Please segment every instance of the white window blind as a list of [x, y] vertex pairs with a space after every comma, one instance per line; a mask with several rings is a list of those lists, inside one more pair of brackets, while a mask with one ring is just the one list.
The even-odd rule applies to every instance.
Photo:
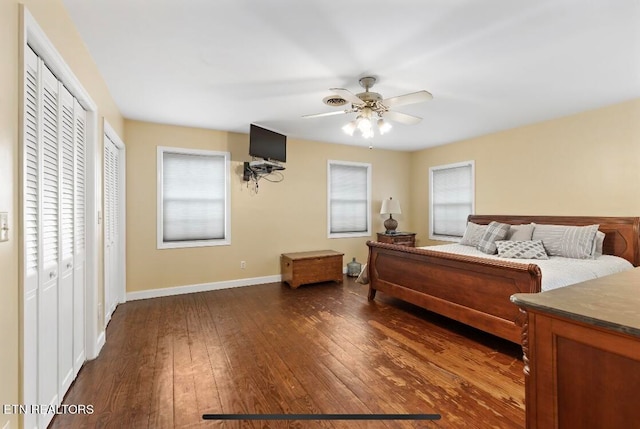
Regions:
[[159, 217], [158, 248], [203, 246], [229, 243], [229, 238], [228, 163], [229, 157], [228, 153], [205, 151], [184, 150], [172, 148], [159, 148], [159, 171], [161, 175], [159, 196]]
[[462, 237], [465, 231], [467, 217], [474, 212], [474, 166], [473, 161], [434, 167], [430, 169], [431, 194], [430, 199], [430, 212], [431, 226], [430, 237], [438, 239], [457, 238]]
[[370, 235], [370, 164], [364, 164], [329, 161], [328, 167], [329, 225], [329, 237], [360, 236]]

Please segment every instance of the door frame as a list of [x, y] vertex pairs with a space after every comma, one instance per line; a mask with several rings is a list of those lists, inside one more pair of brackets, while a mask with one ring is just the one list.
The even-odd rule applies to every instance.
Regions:
[[[126, 147], [124, 143], [113, 128], [105, 118], [103, 122], [104, 134], [104, 138], [109, 140], [115, 145], [118, 152], [119, 161], [118, 166], [118, 182], [119, 186], [118, 213], [119, 220], [118, 225], [118, 245], [116, 263], [118, 268], [116, 278], [117, 283], [116, 294], [116, 305], [126, 302], [126, 194]], [[103, 239], [103, 278], [105, 302], [104, 321], [105, 328], [111, 317], [106, 301], [107, 291], [107, 256], [104, 246], [105, 243]], [[104, 230], [107, 222], [103, 222], [103, 237], [105, 237]], [[103, 151], [103, 169], [104, 167], [104, 149]], [[105, 185], [103, 181], [103, 198]], [[108, 144], [104, 140], [103, 145]], [[106, 215], [102, 217], [106, 219]]]

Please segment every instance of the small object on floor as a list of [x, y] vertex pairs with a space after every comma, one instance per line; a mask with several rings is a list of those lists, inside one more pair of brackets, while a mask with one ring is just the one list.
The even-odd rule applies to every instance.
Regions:
[[352, 277], [356, 277], [360, 274], [362, 267], [362, 265], [358, 262], [357, 262], [355, 256], [350, 263], [347, 264], [347, 276]]

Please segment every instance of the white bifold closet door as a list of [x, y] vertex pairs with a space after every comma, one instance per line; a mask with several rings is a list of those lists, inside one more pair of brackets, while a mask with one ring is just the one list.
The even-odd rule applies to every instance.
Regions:
[[113, 141], [105, 134], [104, 145], [104, 254], [105, 263], [104, 267], [105, 289], [105, 324], [109, 321], [119, 302], [120, 278], [119, 252], [120, 246], [120, 189], [121, 185], [120, 172], [121, 162], [119, 149]]
[[[24, 318], [24, 404], [56, 405], [60, 403], [84, 361], [84, 284], [84, 194], [85, 112], [76, 100], [32, 50], [28, 49], [26, 53], [23, 168], [24, 288], [25, 311]], [[25, 414], [25, 427], [46, 427], [54, 414]]]

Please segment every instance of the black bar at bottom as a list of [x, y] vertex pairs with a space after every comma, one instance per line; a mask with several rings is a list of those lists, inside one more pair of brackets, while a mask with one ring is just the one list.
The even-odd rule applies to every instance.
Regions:
[[201, 417], [205, 420], [414, 420], [440, 420], [441, 414], [205, 414]]

